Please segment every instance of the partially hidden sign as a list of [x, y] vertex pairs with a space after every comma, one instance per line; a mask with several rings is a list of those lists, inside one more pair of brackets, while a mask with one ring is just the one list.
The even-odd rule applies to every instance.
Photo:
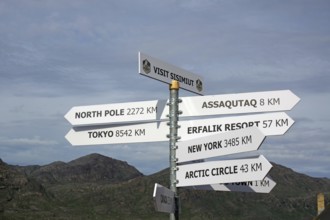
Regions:
[[168, 213], [174, 213], [175, 211], [175, 196], [174, 192], [167, 188], [161, 185], [156, 183], [154, 187], [153, 198], [156, 211]]

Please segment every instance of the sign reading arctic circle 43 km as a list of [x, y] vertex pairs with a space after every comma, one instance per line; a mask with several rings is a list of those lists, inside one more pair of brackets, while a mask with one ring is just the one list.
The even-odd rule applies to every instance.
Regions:
[[241, 182], [248, 181], [261, 180], [265, 177], [272, 167], [272, 165], [262, 155], [257, 158], [240, 159], [232, 160], [215, 161], [200, 163], [196, 163], [184, 165], [179, 165], [176, 175], [177, 175], [177, 187], [200, 185], [223, 183]]

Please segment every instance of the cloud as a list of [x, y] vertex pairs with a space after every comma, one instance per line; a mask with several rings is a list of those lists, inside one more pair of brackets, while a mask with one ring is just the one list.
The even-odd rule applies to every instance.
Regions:
[[49, 146], [58, 144], [58, 142], [53, 140], [42, 140], [40, 137], [36, 136], [37, 137], [29, 138], [13, 138], [11, 139], [3, 137], [0, 137], [0, 145], [3, 146], [25, 147], [32, 146]]
[[[92, 4], [88, 1], [25, 1], [18, 4], [17, 1], [0, 1], [0, 75], [1, 123], [0, 136], [1, 156], [13, 162], [28, 163], [32, 164], [52, 162], [52, 160], [71, 160], [88, 153], [97, 152], [127, 161], [140, 168], [142, 172], [149, 173], [168, 166], [168, 147], [166, 143], [100, 146], [78, 148], [69, 146], [64, 137], [71, 125], [63, 118], [66, 112], [73, 106], [164, 99], [168, 98], [168, 85], [139, 75], [137, 69], [137, 52], [141, 51], [164, 61], [188, 70], [204, 77], [206, 95], [290, 89], [302, 99], [290, 114], [296, 122], [291, 130], [282, 137], [268, 138], [261, 150], [272, 159], [305, 172], [316, 172], [320, 170], [324, 173], [327, 167], [326, 161], [329, 155], [327, 136], [329, 132], [329, 86], [330, 26], [328, 25], [330, 5], [328, 0], [322, 0], [312, 3], [307, 0], [298, 1], [292, 0], [282, 4], [275, 0], [265, 1], [258, 0], [248, 1], [204, 1], [196, 0], [152, 2], [148, 0], [136, 2], [128, 1], [98, 1]], [[179, 90], [181, 96], [193, 96], [188, 92]]]

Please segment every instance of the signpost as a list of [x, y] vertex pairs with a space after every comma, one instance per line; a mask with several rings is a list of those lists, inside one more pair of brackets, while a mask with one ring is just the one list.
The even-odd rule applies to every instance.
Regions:
[[156, 211], [170, 213], [174, 213], [175, 211], [175, 193], [169, 189], [159, 184], [155, 183], [153, 194], [154, 205], [156, 210]]
[[256, 158], [240, 159], [232, 160], [214, 161], [208, 162], [183, 165], [178, 165], [177, 178], [178, 182], [177, 187], [191, 186], [213, 184], [224, 183], [228, 183], [250, 181], [261, 180], [265, 177], [272, 167], [272, 165], [262, 155]]
[[206, 185], [192, 186], [188, 188], [198, 190], [221, 191], [244, 192], [265, 193], [270, 193], [271, 190], [276, 186], [276, 182], [269, 177], [267, 176], [262, 180], [254, 181], [242, 182], [234, 183], [216, 184]]
[[178, 142], [177, 144], [178, 148], [176, 152], [178, 163], [194, 160], [196, 160], [219, 156], [221, 156], [239, 153], [257, 150], [263, 141], [266, 136], [256, 127], [248, 127], [243, 129], [220, 133], [186, 141]]
[[[179, 121], [178, 123], [180, 127], [180, 136], [182, 141], [208, 136], [212, 134], [222, 133], [255, 126], [259, 128], [262, 133], [267, 136], [276, 135], [282, 135], [291, 127], [294, 122], [287, 114], [280, 112], [276, 113], [271, 113], [252, 115], [248, 115], [233, 117], [219, 118], [203, 119], [187, 121]], [[73, 145], [88, 145], [111, 144], [129, 143], [150, 142], [168, 141], [167, 135], [168, 133], [168, 129], [167, 122], [153, 122], [149, 123], [131, 124], [82, 127], [75, 127], [70, 130], [65, 137]]]
[[[276, 184], [272, 179], [266, 176], [272, 166], [263, 155], [253, 158], [193, 163], [182, 165], [176, 164], [189, 161], [197, 161], [207, 158], [251, 151], [258, 149], [266, 136], [283, 134], [291, 127], [294, 122], [288, 115], [281, 111], [290, 110], [301, 100], [289, 90], [218, 95], [199, 97], [188, 97], [178, 98], [179, 87], [200, 95], [204, 95], [204, 81], [200, 76], [159, 60], [143, 53], [138, 52], [139, 74], [170, 84], [170, 100], [159, 100], [112, 104], [83, 106], [73, 107], [64, 117], [74, 126], [65, 137], [73, 145], [89, 145], [168, 141], [170, 150], [170, 190], [156, 183], [153, 195], [155, 207], [157, 211], [170, 213], [170, 220], [177, 220], [179, 215], [178, 204], [177, 187], [187, 187], [197, 189], [220, 191], [232, 191], [269, 193]], [[245, 113], [270, 112], [278, 112], [233, 117], [201, 119], [186, 121], [179, 121], [179, 114], [183, 117], [189, 117]]]
[[180, 88], [184, 89], [197, 94], [203, 95], [204, 90], [203, 85], [203, 81], [202, 77], [188, 71], [175, 66], [164, 62], [143, 53], [139, 52], [138, 57], [139, 62], [139, 66], [138, 70], [140, 74], [166, 83], [171, 84], [173, 80], [180, 82]]

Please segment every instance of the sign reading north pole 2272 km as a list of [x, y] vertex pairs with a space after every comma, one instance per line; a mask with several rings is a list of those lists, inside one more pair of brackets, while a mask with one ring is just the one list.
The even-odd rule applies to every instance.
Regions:
[[184, 89], [197, 94], [203, 95], [203, 81], [202, 77], [190, 72], [180, 68], [164, 62], [145, 54], [139, 52], [138, 56], [139, 58], [139, 73], [142, 75], [164, 82], [171, 85], [172, 80], [180, 81], [180, 88]]

